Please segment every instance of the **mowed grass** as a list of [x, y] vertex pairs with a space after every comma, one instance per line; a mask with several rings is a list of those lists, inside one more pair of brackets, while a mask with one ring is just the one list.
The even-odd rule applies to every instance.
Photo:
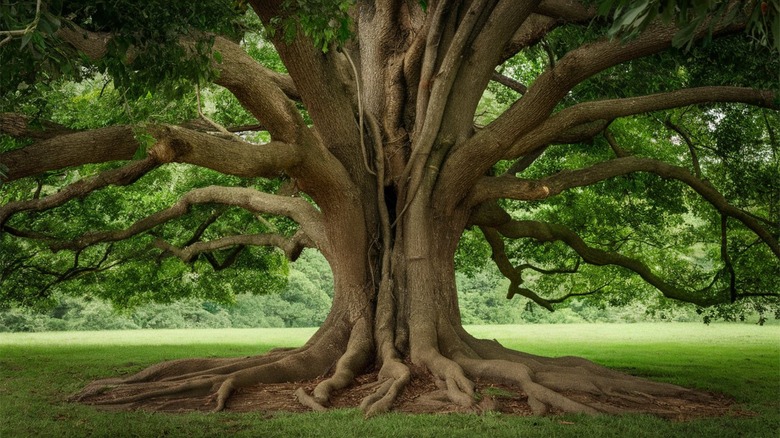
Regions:
[[137, 412], [107, 412], [65, 401], [91, 379], [128, 374], [162, 360], [189, 357], [253, 355], [278, 346], [302, 345], [315, 329], [263, 329], [175, 330], [14, 334], [0, 333], [0, 434], [2, 438], [35, 436], [176, 437], [225, 436], [268, 437], [483, 437], [780, 437], [780, 328], [730, 324], [611, 324], [476, 326], [467, 328], [476, 336], [496, 339], [506, 346], [533, 353], [553, 356], [577, 355], [645, 377], [728, 394], [737, 401], [737, 409], [754, 411], [755, 416], [732, 416], [676, 422], [641, 415], [597, 416], [511, 417], [497, 414], [477, 415], [418, 415], [390, 414], [367, 420], [356, 410], [333, 411], [323, 414], [270, 414], [260, 411], [249, 414], [168, 414]]

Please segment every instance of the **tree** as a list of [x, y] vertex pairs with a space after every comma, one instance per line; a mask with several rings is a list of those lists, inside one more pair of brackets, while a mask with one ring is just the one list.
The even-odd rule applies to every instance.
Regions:
[[[249, 358], [180, 360], [158, 364], [130, 377], [93, 382], [78, 397], [106, 404], [183, 403], [194, 397], [209, 397], [212, 409], [222, 410], [235, 390], [248, 385], [326, 377], [311, 393], [296, 391], [300, 402], [317, 409], [373, 366], [379, 370], [376, 390], [360, 406], [370, 415], [389, 410], [416, 370], [440, 387], [430, 398], [470, 408], [477, 402], [475, 381], [502, 381], [521, 387], [535, 413], [654, 411], [652, 400], [675, 397], [704, 401], [705, 394], [616, 372], [576, 357], [544, 358], [509, 350], [493, 341], [475, 339], [462, 328], [455, 284], [455, 256], [461, 237], [483, 248], [510, 281], [509, 296], [519, 295], [549, 309], [573, 296], [604, 296], [618, 301], [635, 290], [620, 288], [637, 277], [668, 298], [708, 306], [732, 302], [776, 304], [778, 263], [778, 170], [777, 59], [772, 31], [778, 7], [759, 2], [678, 2], [678, 8], [665, 8], [668, 2], [603, 2], [598, 9], [589, 2], [479, 1], [363, 2], [273, 1], [176, 3], [56, 2], [7, 14], [6, 27], [24, 30], [3, 39], [4, 100], [15, 111], [2, 114], [2, 132], [29, 141], [0, 154], [8, 193], [0, 210], [3, 245], [22, 255], [4, 261], [4, 277], [32, 265], [29, 247], [52, 250], [61, 270], [37, 270], [55, 279], [94, 278], [146, 256], [168, 270], [170, 257], [220, 270], [245, 260], [247, 246], [275, 246], [294, 260], [306, 246], [321, 250], [333, 271], [334, 303], [319, 331], [302, 347]], [[86, 78], [97, 71], [112, 78], [126, 105], [150, 92], [173, 98], [195, 85], [197, 97], [209, 81], [229, 91], [256, 121], [255, 126], [225, 127], [205, 115], [198, 97], [198, 120], [77, 128], [44, 119], [46, 111], [29, 103], [60, 76]], [[134, 186], [175, 162], [211, 170], [203, 180], [220, 184], [190, 188], [173, 203], [123, 224], [117, 217]], [[278, 72], [257, 62], [250, 54], [270, 47], [251, 33], [254, 11], [283, 65]], [[86, 174], [51, 192], [52, 176], [77, 165]], [[89, 216], [95, 198], [117, 204], [102, 221]], [[487, 89], [501, 114], [474, 116]], [[607, 267], [592, 285], [559, 279]], [[524, 280], [547, 274], [559, 280], [534, 283], [564, 287], [533, 291]], [[266, 130], [270, 140], [257, 145], [236, 132]], [[725, 50], [740, 60], [725, 69], [710, 63]], [[295, 222], [268, 223], [271, 215]], [[764, 35], [764, 46], [745, 35]], [[31, 300], [8, 291], [6, 299]]]

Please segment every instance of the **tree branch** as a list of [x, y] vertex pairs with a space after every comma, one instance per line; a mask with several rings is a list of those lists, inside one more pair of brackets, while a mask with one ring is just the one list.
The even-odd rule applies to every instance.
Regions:
[[570, 23], [588, 23], [595, 17], [596, 11], [594, 7], [589, 8], [577, 1], [561, 0], [545, 0], [540, 3], [533, 13], [520, 27], [503, 50], [500, 63], [504, 62], [522, 50], [538, 43], [549, 32], [562, 25]]
[[305, 128], [305, 124], [297, 109], [288, 96], [300, 97], [298, 91], [288, 76], [282, 75], [264, 67], [251, 58], [239, 45], [221, 37], [216, 37], [213, 49], [221, 52], [223, 60], [221, 64], [217, 64], [220, 74], [215, 82], [231, 91], [238, 99], [268, 130], [274, 139], [291, 143], [296, 141], [298, 137], [298, 130]]
[[693, 142], [689, 134], [680, 126], [672, 122], [671, 118], [667, 117], [664, 121], [664, 125], [669, 129], [675, 132], [683, 139], [689, 150], [691, 157], [694, 174], [697, 178], [701, 178], [701, 168], [696, 150]]
[[512, 220], [496, 228], [497, 233], [510, 238], [532, 238], [541, 242], [550, 242], [559, 241], [565, 243], [581, 256], [583, 260], [587, 263], [599, 266], [608, 265], [620, 266], [634, 272], [661, 292], [664, 296], [681, 301], [693, 303], [705, 307], [723, 302], [728, 299], [728, 293], [723, 294], [719, 293], [712, 294], [711, 288], [714, 283], [698, 291], [690, 291], [668, 283], [653, 273], [647, 265], [640, 261], [623, 255], [588, 246], [576, 233], [566, 227], [537, 221], [520, 221]]
[[[208, 168], [227, 174], [244, 177], [275, 176], [300, 164], [302, 155], [296, 146], [277, 141], [259, 145], [233, 140], [229, 140], [171, 125], [148, 127], [158, 141], [148, 152], [150, 157], [160, 163], [173, 162], [186, 163]], [[134, 135], [132, 128], [127, 126], [116, 126], [87, 131], [82, 131], [50, 138], [19, 149], [0, 154], [0, 160], [8, 169], [6, 180], [13, 180], [45, 172], [83, 164], [131, 160], [140, 146]]]
[[268, 194], [248, 188], [210, 186], [192, 190], [181, 197], [179, 201], [170, 208], [159, 211], [140, 220], [123, 230], [94, 232], [84, 234], [76, 239], [65, 241], [47, 241], [53, 252], [66, 249], [75, 251], [98, 243], [124, 240], [150, 230], [162, 224], [186, 214], [192, 205], [212, 203], [240, 207], [252, 212], [261, 212], [286, 216], [296, 221], [318, 247], [327, 244], [327, 239], [322, 228], [320, 213], [316, 211], [312, 205], [300, 198], [291, 198]]
[[491, 199], [507, 198], [521, 200], [541, 200], [560, 193], [571, 188], [591, 185], [610, 178], [635, 172], [649, 172], [665, 178], [678, 180], [688, 185], [724, 215], [737, 219], [750, 229], [766, 243], [779, 259], [780, 257], [780, 247], [776, 238], [770, 233], [750, 214], [731, 205], [724, 196], [709, 183], [694, 176], [686, 168], [670, 165], [654, 159], [635, 157], [623, 157], [596, 164], [587, 168], [575, 170], [566, 170], [539, 180], [522, 179], [507, 175], [498, 177], [483, 177], [474, 187], [470, 200], [470, 205], [474, 206]]
[[10, 202], [0, 207], [0, 227], [2, 227], [11, 216], [22, 211], [41, 211], [60, 206], [72, 199], [81, 198], [98, 189], [111, 185], [130, 185], [158, 165], [158, 161], [150, 156], [142, 160], [132, 162], [120, 168], [105, 171], [95, 176], [83, 179], [67, 186], [63, 189], [56, 193], [42, 198], [35, 197], [31, 200]]
[[279, 141], [274, 141], [261, 145], [226, 139], [170, 125], [150, 127], [153, 135], [158, 139], [158, 143], [148, 152], [162, 162], [176, 162], [192, 164], [232, 175], [244, 177], [274, 177], [300, 164], [304, 158], [298, 146]]
[[522, 95], [526, 93], [528, 88], [523, 84], [511, 78], [501, 74], [497, 72], [494, 72], [491, 78], [493, 81], [497, 82], [514, 91]]
[[17, 179], [34, 175], [44, 172], [79, 165], [132, 159], [140, 145], [133, 135], [132, 127], [127, 126], [113, 126], [94, 130], [72, 133], [46, 139], [25, 147], [0, 154], [0, 160], [8, 169], [6, 180], [12, 181]]
[[161, 239], [155, 240], [156, 247], [180, 259], [186, 263], [192, 262], [198, 255], [230, 247], [253, 246], [273, 246], [282, 249], [288, 259], [292, 261], [296, 260], [304, 248], [310, 248], [315, 246], [305, 233], [300, 231], [290, 238], [279, 234], [258, 234], [229, 236], [205, 242], [196, 242], [179, 248]]
[[492, 251], [492, 258], [502, 275], [511, 281], [508, 288], [507, 299], [511, 299], [513, 296], [518, 294], [530, 299], [536, 303], [550, 311], [554, 311], [554, 309], [549, 301], [529, 289], [521, 287], [524, 281], [522, 277], [522, 270], [513, 266], [506, 253], [504, 241], [499, 234], [494, 228], [484, 227], [479, 227], [491, 247]]
[[15, 138], [30, 138], [36, 140], [43, 140], [66, 134], [74, 133], [76, 131], [61, 125], [48, 121], [36, 121], [25, 115], [14, 113], [0, 113], [0, 133], [8, 135]]
[[[440, 206], [447, 211], [454, 208], [468, 192], [473, 184], [495, 163], [504, 157], [524, 155], [525, 148], [517, 153], [509, 154], [514, 142], [523, 137], [547, 120], [555, 107], [574, 86], [597, 73], [620, 63], [657, 53], [670, 47], [673, 38], [677, 31], [676, 27], [656, 24], [628, 43], [617, 40], [604, 40], [582, 46], [569, 52], [557, 62], [555, 67], [540, 75], [524, 96], [508, 110], [488, 126], [477, 133], [451, 153], [443, 168], [437, 181], [437, 187], [441, 189], [438, 198], [447, 204]], [[717, 36], [743, 29], [745, 22], [736, 22], [723, 25], [717, 24], [713, 27], [712, 35]], [[700, 38], [709, 33], [704, 28], [696, 37]]]
[[637, 97], [603, 100], [577, 104], [559, 111], [530, 132], [516, 141], [504, 158], [512, 158], [523, 155], [551, 143], [559, 143], [564, 137], [568, 140], [586, 137], [593, 132], [593, 128], [599, 125], [604, 126], [616, 119], [621, 117], [703, 103], [728, 102], [735, 102], [776, 109], [775, 93], [768, 90], [757, 90], [749, 88], [724, 86], [708, 86], [691, 88]]
[[[213, 49], [222, 55], [222, 63], [214, 63], [214, 67], [221, 73], [215, 82], [230, 90], [247, 109], [266, 127], [274, 139], [293, 143], [297, 137], [297, 129], [305, 126], [300, 115], [288, 96], [298, 99], [299, 95], [292, 81], [289, 77], [265, 68], [254, 60], [237, 44], [220, 36], [215, 36]], [[86, 55], [89, 59], [96, 61], [106, 56], [108, 45], [114, 35], [109, 33], [91, 32], [81, 28], [64, 26], [56, 32], [58, 37]], [[132, 47], [125, 62], [131, 64], [135, 54]], [[186, 47], [191, 45], [192, 41], [181, 39], [180, 44]]]

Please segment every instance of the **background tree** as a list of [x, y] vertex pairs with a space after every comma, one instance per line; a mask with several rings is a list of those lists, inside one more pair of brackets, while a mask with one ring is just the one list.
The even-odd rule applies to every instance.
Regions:
[[[472, 408], [477, 402], [475, 380], [509, 382], [522, 388], [533, 411], [609, 412], [658, 410], [657, 399], [681, 397], [706, 403], [706, 394], [628, 376], [577, 358], [542, 359], [471, 337], [462, 327], [455, 283], [455, 255], [463, 233], [510, 280], [508, 296], [520, 295], [548, 309], [576, 295], [619, 301], [645, 290], [633, 287], [638, 277], [666, 297], [705, 306], [742, 302], [757, 307], [777, 304], [778, 240], [777, 70], [777, 5], [760, 2], [615, 2], [499, 1], [375, 2], [262, 1], [214, 2], [45, 2], [4, 4], [2, 52], [3, 132], [11, 137], [0, 157], [6, 179], [0, 217], [4, 252], [2, 282], [31, 286], [4, 288], [4, 300], [25, 303], [43, 299], [64, 280], [100, 282], [117, 271], [137, 292], [109, 284], [104, 294], [121, 303], [147, 294], [168, 298], [199, 293], [197, 285], [220, 278], [200, 275], [207, 267], [222, 274], [235, 265], [244, 287], [257, 287], [253, 267], [267, 267], [274, 256], [246, 248], [273, 246], [294, 260], [304, 247], [317, 247], [329, 262], [334, 278], [333, 307], [318, 332], [302, 347], [251, 358], [182, 360], [159, 364], [130, 377], [93, 382], [78, 397], [94, 403], [193, 406], [207, 400], [213, 409], [222, 410], [235, 389], [252, 384], [302, 380], [328, 375], [312, 392], [296, 391], [299, 401], [317, 409], [373, 366], [379, 370], [376, 390], [360, 405], [369, 415], [388, 410], [416, 371], [439, 386], [429, 399]], [[99, 74], [111, 80], [127, 119], [102, 126], [83, 124], [71, 112], [59, 122], [44, 96], [64, 78], [89, 79]], [[252, 126], [226, 127], [205, 114], [202, 96], [209, 82], [227, 90], [248, 112], [225, 115]], [[163, 106], [141, 118], [132, 106], [145, 97]], [[281, 62], [258, 63], [271, 46], [252, 34], [263, 29]], [[160, 191], [150, 204], [138, 207], [134, 190]], [[194, 167], [208, 169], [182, 182], [177, 175]], [[235, 134], [262, 128], [266, 135]], [[195, 266], [187, 271], [174, 257]]]

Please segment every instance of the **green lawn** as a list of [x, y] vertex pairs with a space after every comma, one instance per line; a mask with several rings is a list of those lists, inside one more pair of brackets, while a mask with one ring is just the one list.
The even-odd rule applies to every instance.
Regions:
[[725, 417], [678, 423], [647, 416], [624, 416], [517, 418], [495, 414], [416, 416], [391, 414], [365, 421], [357, 410], [293, 415], [241, 414], [189, 414], [181, 415], [135, 412], [102, 412], [90, 407], [66, 403], [64, 399], [92, 379], [131, 372], [158, 361], [183, 357], [249, 355], [277, 346], [292, 346], [302, 344], [314, 329], [252, 329], [85, 332], [63, 332], [24, 334], [0, 333], [0, 438], [34, 436], [239, 436], [362, 437], [369, 436], [516, 437], [520, 436], [559, 437], [695, 437], [780, 437], [780, 328], [730, 324], [634, 324], [475, 326], [468, 329], [477, 336], [497, 339], [507, 346], [543, 355], [580, 355], [606, 365], [658, 380], [727, 393], [737, 400], [739, 408], [756, 412], [754, 417]]

